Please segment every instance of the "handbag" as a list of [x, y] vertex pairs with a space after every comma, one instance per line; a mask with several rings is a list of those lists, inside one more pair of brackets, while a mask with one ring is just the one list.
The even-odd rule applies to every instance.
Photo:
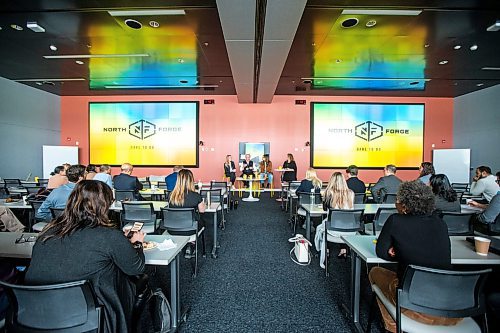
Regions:
[[294, 247], [290, 251], [290, 257], [292, 261], [299, 265], [305, 266], [310, 264], [311, 260], [311, 255], [308, 247], [313, 245], [301, 234], [297, 234], [287, 241], [294, 243]]

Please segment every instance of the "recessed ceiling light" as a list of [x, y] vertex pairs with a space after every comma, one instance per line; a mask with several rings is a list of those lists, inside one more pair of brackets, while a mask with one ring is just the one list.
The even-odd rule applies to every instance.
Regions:
[[149, 22], [149, 25], [154, 28], [158, 28], [160, 25], [157, 21], [153, 21], [153, 20]]
[[45, 29], [41, 26], [36, 23], [38, 22], [27, 22], [27, 28], [28, 28], [33, 31], [37, 33], [41, 33], [45, 32]]
[[20, 31], [21, 31], [24, 29], [20, 26], [15, 24], [11, 24], [10, 27], [15, 30]]
[[480, 87], [484, 85], [484, 83], [479, 83], [475, 85], [478, 87]]
[[180, 59], [179, 57], [178, 62], [182, 64], [183, 62], [184, 64], [185, 60], [181, 58]]
[[2, 27], [0, 25], [0, 30], [2, 30]]
[[172, 9], [172, 10], [168, 9], [164, 10], [156, 10], [152, 9], [154, 10], [126, 10], [108, 11], [108, 13], [112, 16], [117, 17], [126, 16], [130, 17], [139, 16], [155, 16], [176, 15], [185, 15], [185, 11], [183, 10]]
[[342, 80], [363, 81], [410, 81], [408, 80], [414, 81], [418, 80], [427, 82], [432, 80], [429, 78], [423, 78], [425, 79], [419, 78], [369, 78], [363, 77], [365, 78], [345, 77], [302, 77], [303, 83], [310, 83], [311, 80]]
[[18, 79], [13, 81], [18, 82], [36, 82], [55, 81], [59, 82], [60, 81], [85, 81], [85, 78], [30, 78], [26, 79]]
[[205, 45], [203, 46], [209, 46], [209, 43], [207, 42], [202, 43]]
[[381, 10], [375, 9], [376, 10], [364, 9], [346, 9], [342, 11], [343, 16], [344, 15], [366, 15], [379, 16], [383, 15], [392, 16], [416, 16], [418, 15], [423, 11], [419, 10], [384, 10], [386, 9]]
[[365, 26], [369, 28], [375, 26], [377, 24], [376, 20], [368, 20], [370, 21], [366, 22]]
[[431, 45], [428, 44], [425, 44], [424, 47], [427, 48]]
[[484, 67], [480, 69], [484, 70], [499, 71], [500, 71], [500, 67]]
[[494, 24], [487, 28], [487, 31], [499, 31], [500, 29], [500, 20], [497, 20]]
[[459, 50], [461, 47], [461, 45], [456, 45], [453, 47], [455, 50]]
[[443, 61], [439, 61], [440, 66], [441, 65], [444, 65], [448, 63], [448, 61], [446, 60], [441, 60]]
[[137, 30], [142, 28], [142, 24], [138, 21], [133, 19], [126, 19], [124, 22], [127, 26], [133, 29]]
[[348, 18], [341, 22], [341, 26], [344, 28], [350, 28], [356, 26], [359, 22], [360, 21], [356, 18]]
[[76, 60], [75, 63], [81, 65], [85, 64], [84, 63], [84, 62], [80, 60]]
[[340, 59], [336, 59], [335, 63], [336, 61], [336, 63], [340, 63], [343, 61]]
[[478, 49], [478, 45], [474, 44], [475, 45], [470, 46], [470, 50], [473, 51], [477, 50]]
[[314, 42], [313, 41], [312, 46], [316, 46], [316, 43]]
[[49, 46], [50, 50], [55, 51], [57, 51], [57, 47], [55, 45], [51, 45]]
[[87, 44], [87, 46], [86, 44], [87, 48], [91, 49], [90, 48], [92, 47], [91, 44]]

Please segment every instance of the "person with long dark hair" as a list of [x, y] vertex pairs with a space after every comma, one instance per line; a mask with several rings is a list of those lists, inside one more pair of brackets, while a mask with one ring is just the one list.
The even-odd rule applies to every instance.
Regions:
[[458, 212], [462, 211], [461, 210], [460, 204], [458, 196], [456, 192], [451, 186], [447, 176], [443, 174], [433, 175], [430, 179], [430, 185], [435, 196], [435, 207], [436, 211]]
[[418, 179], [424, 183], [424, 184], [429, 185], [430, 178], [435, 174], [435, 170], [433, 164], [429, 162], [422, 162], [419, 169], [419, 177]]
[[91, 180], [83, 180], [77, 184], [70, 196], [64, 213], [59, 217], [51, 221], [40, 234], [33, 248], [32, 259], [25, 280], [28, 285], [54, 284], [82, 280], [89, 280], [99, 301], [104, 307], [104, 332], [129, 332], [133, 324], [131, 321], [137, 288], [130, 278], [144, 273], [145, 260], [142, 248], [144, 237], [143, 232], [135, 232], [129, 240], [108, 218], [108, 210], [113, 201], [113, 193], [109, 186], [102, 182]]
[[284, 172], [282, 177], [282, 181], [288, 182], [297, 180], [297, 167], [293, 154], [289, 153], [287, 155], [287, 159], [283, 164], [283, 168], [286, 169], [292, 169], [292, 171], [286, 171]]

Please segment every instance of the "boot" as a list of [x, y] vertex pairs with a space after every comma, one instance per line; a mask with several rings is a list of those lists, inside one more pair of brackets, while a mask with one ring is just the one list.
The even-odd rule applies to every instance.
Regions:
[[234, 209], [236, 210], [238, 208], [239, 202], [238, 200], [235, 200], [234, 205]]
[[234, 206], [234, 201], [232, 200], [230, 200], [230, 210], [233, 210]]

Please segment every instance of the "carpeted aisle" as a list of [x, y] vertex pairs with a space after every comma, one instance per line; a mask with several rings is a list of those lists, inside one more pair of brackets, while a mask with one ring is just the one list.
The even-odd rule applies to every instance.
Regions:
[[[181, 263], [181, 291], [183, 304], [191, 309], [186, 323], [182, 325], [180, 332], [350, 332], [351, 327], [343, 313], [339, 309], [339, 303], [348, 302], [350, 262], [334, 259], [330, 267], [330, 277], [325, 278], [323, 270], [319, 268], [318, 258], [314, 258], [310, 266], [299, 266], [290, 260], [289, 255], [292, 245], [287, 239], [292, 236], [287, 223], [288, 214], [282, 212], [278, 203], [267, 194], [263, 194], [260, 202], [246, 203], [239, 198], [239, 207], [227, 216], [226, 229], [219, 234], [220, 247], [218, 259], [212, 259], [209, 254], [212, 244], [212, 232], [210, 227], [207, 231], [207, 258], [200, 261], [198, 277], [193, 280], [190, 275], [191, 267], [188, 261], [183, 259]], [[163, 287], [168, 296], [169, 276], [169, 269], [161, 268], [152, 273], [152, 284]], [[362, 309], [366, 318], [367, 309], [365, 304]], [[144, 322], [145, 331], [151, 331]], [[377, 332], [377, 327], [371, 331]]]

